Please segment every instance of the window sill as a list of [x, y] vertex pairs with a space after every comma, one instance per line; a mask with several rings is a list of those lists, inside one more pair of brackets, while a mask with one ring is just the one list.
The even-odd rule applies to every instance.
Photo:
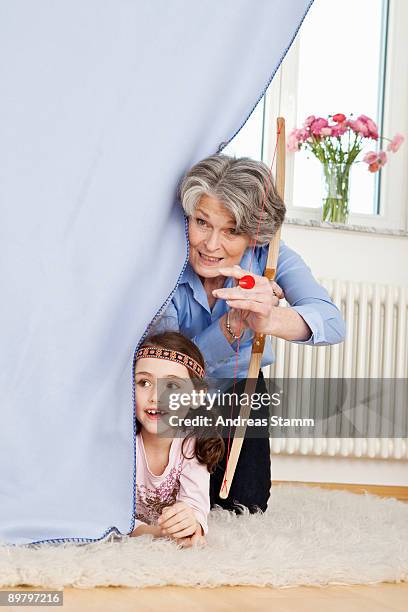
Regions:
[[390, 229], [377, 227], [348, 224], [340, 224], [328, 222], [323, 222], [315, 220], [306, 220], [295, 218], [286, 218], [284, 223], [290, 225], [300, 226], [314, 228], [334, 230], [349, 231], [355, 232], [398, 237], [408, 237], [408, 231], [397, 229]]

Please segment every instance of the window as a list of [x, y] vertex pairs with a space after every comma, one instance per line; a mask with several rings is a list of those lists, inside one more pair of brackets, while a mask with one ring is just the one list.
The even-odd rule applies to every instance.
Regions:
[[240, 157], [246, 156], [259, 160], [263, 159], [263, 145], [264, 123], [265, 101], [265, 95], [256, 107], [245, 126], [241, 129], [231, 142], [223, 151], [224, 154]]
[[[384, 34], [387, 17], [387, 2], [382, 0], [343, 0], [334, 13], [332, 3], [323, 0], [313, 5], [299, 37], [297, 58], [298, 68], [296, 125], [300, 127], [306, 117], [313, 114], [321, 116], [342, 112], [348, 116], [351, 112], [356, 116], [364, 113], [374, 119], [381, 129], [383, 103], [382, 96], [384, 76]], [[321, 195], [321, 164], [312, 156], [308, 160], [305, 152], [301, 151], [295, 156], [294, 167], [293, 206], [319, 208]], [[357, 213], [376, 214], [378, 210], [378, 190], [376, 184], [380, 175], [368, 173], [366, 164], [358, 163], [352, 167], [350, 179], [350, 210]], [[345, 36], [338, 31], [344, 18], [347, 24]], [[366, 150], [375, 148], [373, 141]]]
[[[343, 0], [334, 11], [331, 0], [315, 0], [298, 35], [271, 84], [266, 95], [237, 137], [225, 149], [226, 154], [245, 155], [271, 162], [275, 145], [275, 120], [280, 113], [286, 120], [287, 132], [301, 125], [306, 117], [311, 114], [325, 116], [339, 112], [370, 115], [378, 122], [380, 132], [391, 138], [398, 130], [407, 136], [408, 126], [408, 56], [405, 39], [408, 22], [408, 3], [403, 0]], [[366, 164], [353, 164], [350, 180], [350, 223], [406, 229], [408, 189], [404, 166], [408, 161], [408, 140], [381, 173], [373, 174], [368, 172]], [[289, 218], [319, 219], [323, 188], [320, 164], [310, 153], [287, 153], [286, 198]], [[373, 140], [367, 150], [376, 148]]]

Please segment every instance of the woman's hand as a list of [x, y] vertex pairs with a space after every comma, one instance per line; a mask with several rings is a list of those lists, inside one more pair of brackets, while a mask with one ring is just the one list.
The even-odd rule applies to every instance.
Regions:
[[158, 524], [161, 529], [162, 535], [175, 539], [179, 539], [194, 536], [198, 528], [200, 531], [202, 536], [202, 529], [196, 518], [195, 514], [192, 508], [183, 502], [178, 502], [169, 507], [164, 508], [161, 515], [158, 520]]
[[234, 278], [238, 280], [248, 274], [254, 277], [255, 285], [252, 289], [243, 289], [238, 285], [232, 288], [224, 288], [213, 290], [212, 295], [217, 298], [225, 299], [232, 310], [230, 319], [235, 321], [234, 329], [237, 329], [240, 320], [242, 328], [249, 328], [258, 333], [273, 333], [273, 327], [274, 309], [279, 306], [279, 300], [284, 298], [284, 294], [280, 286], [275, 281], [269, 281], [266, 277], [253, 274], [244, 270], [238, 266], [223, 268], [218, 270], [222, 275]]

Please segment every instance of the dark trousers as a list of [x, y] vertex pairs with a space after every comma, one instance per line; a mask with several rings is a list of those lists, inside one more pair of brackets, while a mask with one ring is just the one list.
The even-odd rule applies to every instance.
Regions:
[[[231, 484], [228, 498], [224, 500], [219, 497], [219, 493], [222, 486], [226, 463], [226, 458], [228, 450], [228, 438], [224, 438], [225, 446], [224, 458], [217, 464], [215, 472], [210, 476], [210, 496], [211, 508], [216, 504], [225, 509], [232, 510], [239, 513], [240, 509], [237, 504], [247, 507], [252, 514], [260, 509], [265, 512], [270, 494], [271, 482], [271, 470], [269, 432], [269, 425], [251, 430], [250, 437], [245, 436], [235, 474]], [[258, 410], [251, 410], [250, 418], [258, 419], [263, 418], [269, 419], [269, 407], [262, 407]], [[268, 393], [262, 372], [260, 372], [256, 388], [256, 393]], [[237, 393], [244, 393], [245, 381], [240, 381], [233, 390]], [[233, 434], [231, 434], [230, 445], [232, 445]], [[232, 392], [232, 388], [227, 391]]]

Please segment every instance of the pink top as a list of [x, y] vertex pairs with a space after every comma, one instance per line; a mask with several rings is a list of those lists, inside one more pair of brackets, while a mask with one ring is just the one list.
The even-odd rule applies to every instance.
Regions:
[[[169, 462], [162, 475], [157, 476], [151, 472], [148, 465], [142, 437], [140, 433], [136, 435], [136, 517], [134, 529], [143, 524], [155, 525], [164, 507], [172, 505], [176, 502], [182, 501], [192, 507], [198, 521], [201, 525], [205, 535], [208, 531], [207, 517], [210, 510], [209, 489], [210, 475], [206, 465], [199, 463], [195, 456], [191, 459], [186, 459], [183, 455], [181, 450], [183, 438], [173, 438], [169, 453]], [[193, 456], [193, 450], [195, 446], [195, 439], [190, 437], [184, 446], [184, 454], [188, 457]]]

